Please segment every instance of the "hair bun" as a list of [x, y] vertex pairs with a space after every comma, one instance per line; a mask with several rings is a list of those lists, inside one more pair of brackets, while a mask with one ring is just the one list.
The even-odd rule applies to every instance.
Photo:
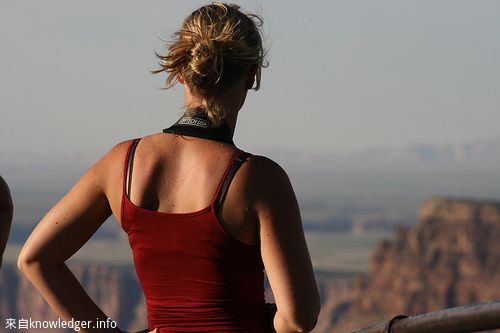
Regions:
[[191, 51], [191, 60], [189, 65], [193, 71], [206, 81], [216, 84], [222, 75], [223, 65], [223, 56], [222, 43], [219, 41], [214, 39], [206, 38], [207, 39], [202, 39], [195, 43]]

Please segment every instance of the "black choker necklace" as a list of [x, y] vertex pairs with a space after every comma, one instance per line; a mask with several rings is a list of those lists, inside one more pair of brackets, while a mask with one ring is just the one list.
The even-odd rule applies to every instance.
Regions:
[[233, 134], [229, 126], [225, 121], [219, 127], [212, 127], [211, 123], [209, 120], [197, 117], [183, 116], [174, 124], [168, 128], [163, 129], [163, 133], [170, 133], [178, 135], [184, 135], [208, 139], [228, 143], [234, 146], [234, 143], [232, 139]]

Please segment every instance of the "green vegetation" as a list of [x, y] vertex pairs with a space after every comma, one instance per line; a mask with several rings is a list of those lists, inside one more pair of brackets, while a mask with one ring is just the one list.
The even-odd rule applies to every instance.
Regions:
[[364, 234], [344, 233], [314, 232], [306, 232], [306, 239], [315, 270], [319, 270], [328, 272], [363, 273], [368, 271], [370, 258], [378, 242], [383, 239], [391, 237], [391, 233], [368, 233]]
[[[128, 241], [112, 241], [94, 240], [96, 241], [91, 241], [84, 245], [67, 263], [88, 262], [103, 264], [108, 263], [114, 266], [119, 265], [133, 265], [133, 256]], [[4, 255], [4, 263], [14, 263], [15, 265], [21, 246], [17, 244], [15, 245], [7, 245]]]

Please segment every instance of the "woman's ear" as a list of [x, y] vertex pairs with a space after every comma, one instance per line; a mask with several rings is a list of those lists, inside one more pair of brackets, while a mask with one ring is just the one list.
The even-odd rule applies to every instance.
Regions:
[[245, 86], [246, 89], [250, 89], [253, 87], [255, 80], [256, 72], [257, 74], [258, 65], [253, 65], [250, 69], [247, 75]]

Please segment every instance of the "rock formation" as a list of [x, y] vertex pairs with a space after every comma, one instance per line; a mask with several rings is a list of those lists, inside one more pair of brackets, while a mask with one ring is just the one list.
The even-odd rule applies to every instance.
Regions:
[[322, 332], [343, 332], [385, 320], [397, 314], [415, 314], [443, 309], [455, 306], [481, 302], [500, 298], [500, 203], [454, 199], [434, 198], [424, 203], [419, 212], [417, 224], [411, 228], [397, 228], [393, 240], [381, 242], [373, 255], [369, 275], [365, 277], [359, 277], [353, 285], [351, 299], [340, 304], [325, 314], [329, 319], [328, 329]]
[[[76, 264], [69, 266], [89, 295], [111, 319], [115, 320], [120, 328], [132, 331], [147, 328], [145, 300], [142, 291], [139, 286], [133, 267], [127, 267], [104, 265], [82, 264]], [[13, 332], [5, 327], [7, 318], [41, 320], [58, 320], [57, 316], [31, 284], [14, 265], [4, 265], [0, 273], [0, 317], [2, 321], [0, 325], [0, 332]], [[54, 329], [37, 329], [35, 331], [41, 333], [54, 332]], [[65, 331], [61, 329], [56, 331]]]

